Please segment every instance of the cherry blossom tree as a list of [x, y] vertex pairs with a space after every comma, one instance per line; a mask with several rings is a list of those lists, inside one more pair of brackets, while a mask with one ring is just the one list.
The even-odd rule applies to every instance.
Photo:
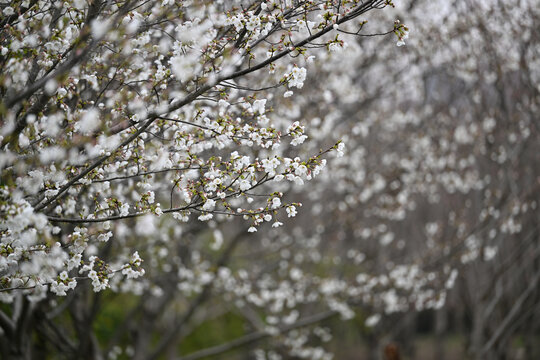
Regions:
[[[320, 174], [332, 153], [343, 155], [344, 145], [338, 140], [317, 150], [303, 145], [308, 138], [302, 119], [281, 106], [297, 96], [318, 60], [347, 46], [344, 36], [378, 35], [364, 32], [365, 18], [375, 10], [393, 6], [390, 0], [350, 1], [51, 1], [2, 2], [0, 61], [3, 69], [0, 83], [1, 151], [0, 300], [7, 305], [0, 314], [3, 355], [17, 358], [55, 351], [72, 358], [98, 358], [115, 355], [121, 345], [129, 356], [154, 359], [172, 350], [199, 320], [203, 303], [217, 300], [217, 292], [241, 309], [242, 301], [281, 314], [287, 300], [287, 319], [268, 316], [261, 325], [245, 311], [257, 331], [234, 347], [280, 333], [292, 334], [279, 342], [292, 353], [315, 358], [330, 357], [321, 347], [309, 347], [297, 330], [339, 312], [344, 317], [353, 316], [346, 299], [324, 298], [330, 310], [299, 319], [295, 303], [319, 303], [318, 290], [331, 295], [344, 286], [336, 280], [314, 278], [305, 282], [300, 269], [288, 272], [294, 284], [294, 294], [304, 292], [305, 299], [291, 300], [292, 285], [284, 281], [277, 283], [263, 274], [229, 266], [234, 250], [249, 234], [263, 228], [277, 228], [300, 211], [301, 202], [285, 199], [290, 184], [302, 185]], [[116, 331], [105, 344], [93, 331], [93, 322], [107, 306], [131, 299], [139, 303], [125, 314]], [[394, 20], [380, 25], [402, 45], [409, 29]], [[241, 217], [249, 228], [229, 228], [226, 220]], [[156, 344], [151, 337], [155, 329], [165, 331]], [[164, 309], [179, 309], [169, 319]], [[324, 338], [326, 330], [313, 330]], [[134, 335], [125, 339], [127, 329]], [[224, 229], [228, 229], [224, 245]]]
[[423, 0], [391, 1], [33, 1], [1, 2], [0, 85], [1, 144], [0, 347], [4, 358], [26, 358], [50, 355], [69, 358], [199, 359], [229, 354], [259, 359], [305, 358], [326, 359], [347, 355], [332, 334], [348, 329], [367, 341], [373, 359], [379, 359], [386, 341], [397, 342], [391, 349], [413, 356], [410, 339], [419, 312], [435, 314], [437, 333], [442, 336], [448, 323], [466, 317], [467, 352], [479, 359], [509, 356], [513, 338], [518, 334], [527, 345], [527, 356], [534, 359], [534, 335], [538, 328], [538, 202], [540, 171], [537, 111], [538, 105], [538, 7], [533, 0], [503, 3], [494, 0], [457, 2]]

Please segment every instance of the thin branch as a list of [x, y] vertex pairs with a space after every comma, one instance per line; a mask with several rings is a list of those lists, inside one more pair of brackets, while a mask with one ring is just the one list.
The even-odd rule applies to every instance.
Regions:
[[7, 336], [10, 337], [12, 336], [15, 330], [15, 325], [13, 321], [2, 311], [0, 309], [0, 326], [4, 331]]
[[[272, 336], [273, 335], [265, 331], [257, 331], [238, 338], [224, 344], [219, 345], [195, 352], [179, 358], [176, 360], [194, 360], [207, 357], [214, 356], [248, 345]], [[293, 324], [285, 326], [279, 328], [279, 332], [284, 333], [299, 328], [314, 324], [335, 316], [337, 313], [333, 311], [326, 311], [300, 320]]]
[[488, 351], [493, 347], [498, 340], [504, 333], [511, 324], [514, 319], [520, 312], [525, 302], [529, 296], [537, 290], [538, 283], [540, 280], [540, 270], [535, 275], [527, 288], [520, 296], [515, 302], [511, 309], [501, 323], [492, 336], [489, 341], [485, 344], [480, 353], [481, 357], [485, 356]]

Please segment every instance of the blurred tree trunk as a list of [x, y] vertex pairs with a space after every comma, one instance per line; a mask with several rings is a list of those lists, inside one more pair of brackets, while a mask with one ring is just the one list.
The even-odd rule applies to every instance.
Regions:
[[436, 311], [435, 318], [435, 334], [436, 338], [435, 347], [435, 358], [439, 360], [445, 360], [445, 351], [444, 347], [445, 337], [447, 330], [448, 326], [447, 307], [444, 307]]
[[395, 349], [397, 354], [399, 360], [401, 354], [407, 358], [413, 359], [416, 358], [416, 351], [414, 343], [416, 336], [416, 322], [417, 314], [414, 312], [409, 312], [405, 314], [402, 320], [402, 324], [398, 334], [395, 337], [400, 345], [399, 348], [395, 343], [390, 345], [395, 345]]
[[369, 351], [368, 355], [368, 359], [371, 360], [380, 360], [381, 358], [381, 348], [380, 343], [378, 339], [379, 338], [378, 334], [374, 333], [370, 333], [370, 334], [366, 336], [366, 340]]
[[[482, 360], [481, 351], [484, 344], [484, 315], [483, 317], [484, 312], [478, 309], [475, 309], [473, 315], [473, 319], [471, 337], [471, 345], [470, 353], [474, 354], [474, 358], [478, 360]], [[477, 307], [481, 304], [477, 301], [475, 307]]]

